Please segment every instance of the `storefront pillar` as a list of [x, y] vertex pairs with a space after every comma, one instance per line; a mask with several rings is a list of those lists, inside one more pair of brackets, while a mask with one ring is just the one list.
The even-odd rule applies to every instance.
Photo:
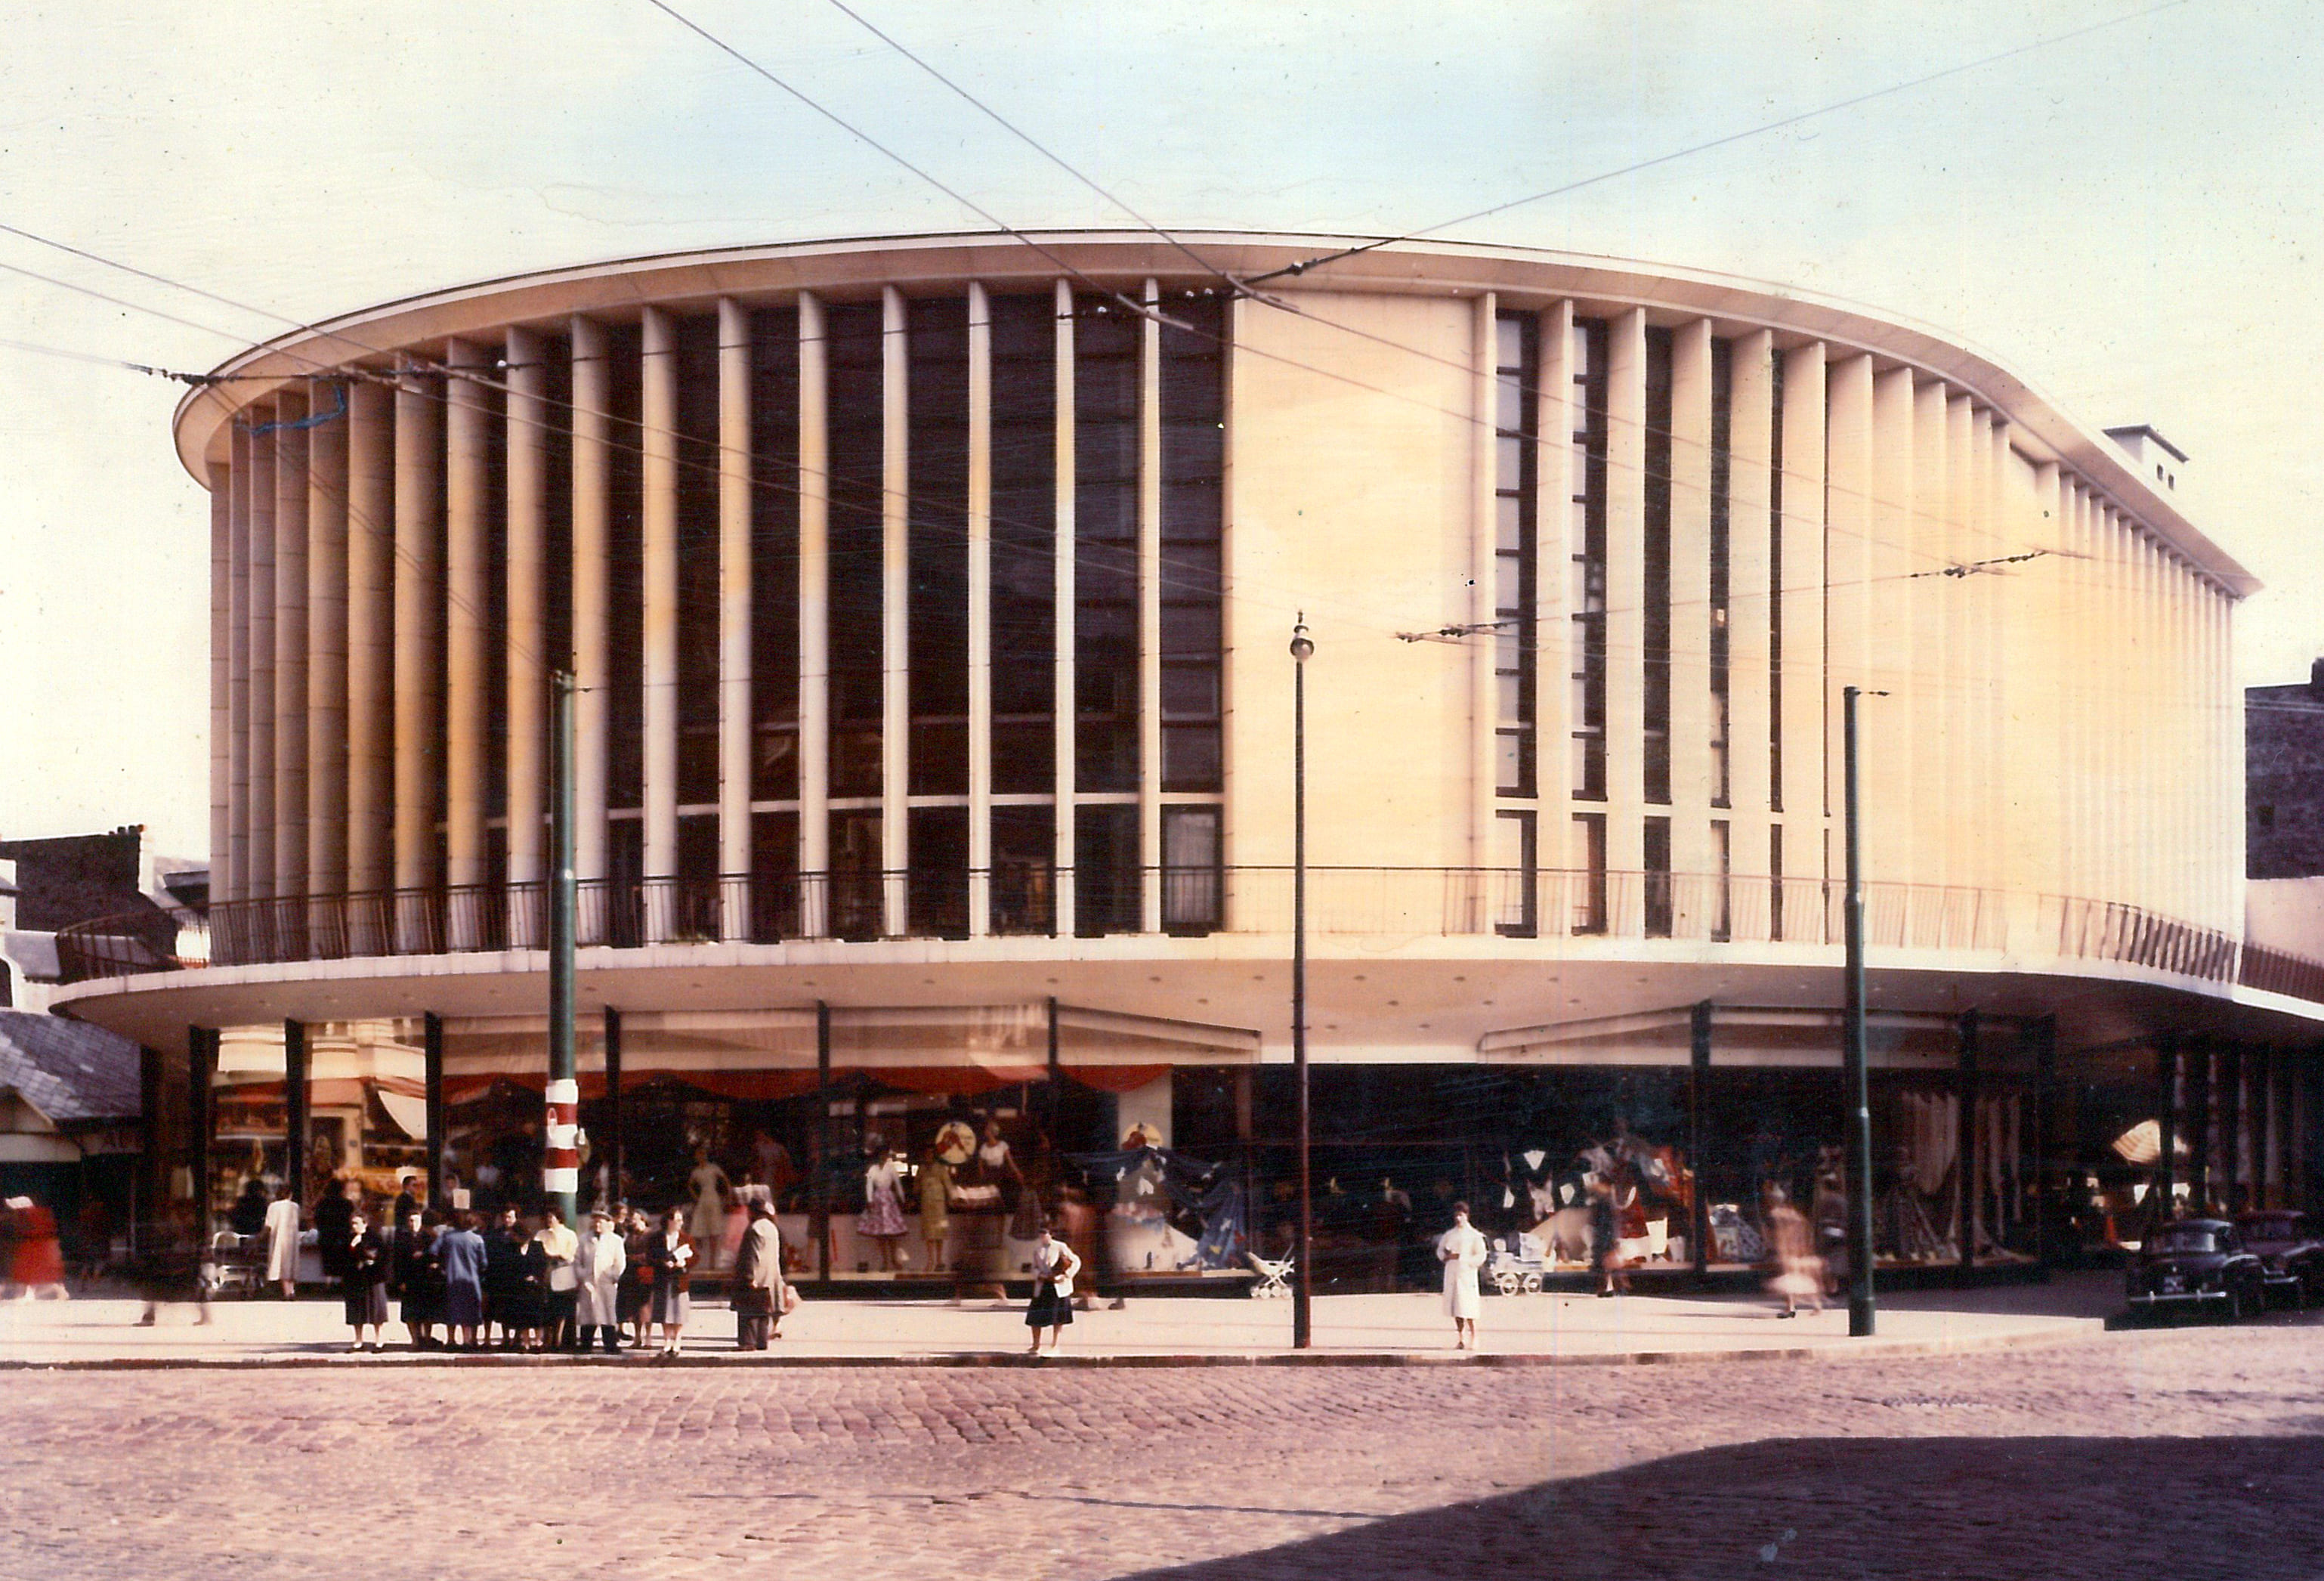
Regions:
[[1706, 999], [1692, 1007], [1691, 1024], [1691, 1065], [1688, 1089], [1688, 1162], [1695, 1179], [1691, 1193], [1692, 1212], [1688, 1233], [1692, 1271], [1699, 1279], [1708, 1273], [1708, 1209], [1702, 1188], [1703, 1111], [1711, 1069], [1713, 1003]]
[[825, 1160], [828, 1151], [829, 1090], [831, 1082], [831, 1017], [828, 1003], [818, 999], [816, 1005], [817, 1078], [815, 1120], [810, 1134], [810, 1232], [816, 1244], [818, 1278], [826, 1281], [830, 1278], [831, 1240]]
[[191, 1178], [196, 1232], [206, 1244], [209, 1234], [211, 1114], [210, 1087], [217, 1059], [217, 1031], [198, 1026], [189, 1026], [187, 1035], [189, 1057], [187, 1158]]
[[2166, 1033], [2157, 1048], [2159, 1152], [2154, 1187], [2160, 1197], [2154, 1220], [2158, 1224], [2168, 1222], [2175, 1197], [2176, 1170], [2175, 1156], [2186, 1083], [2177, 1034]]
[[[2046, 1233], [2051, 1211], [2051, 1179], [2049, 1171], [2051, 1103], [2056, 1071], [2056, 1023], [2054, 1016], [2042, 1018], [2033, 1031], [2035, 1040], [2035, 1082], [2032, 1098], [2032, 1134], [2034, 1162], [2033, 1230], [2035, 1259], [2045, 1281], [2051, 1271], [2051, 1250]], [[2170, 1131], [2167, 1105], [2163, 1127], [2166, 1144]], [[2163, 1156], [2167, 1168], [2167, 1145]]]
[[444, 1154], [447, 1130], [444, 1090], [444, 1047], [441, 1018], [432, 1012], [423, 1015], [423, 1063], [425, 1142], [427, 1199], [430, 1206], [440, 1206], [444, 1201]]
[[148, 1225], [153, 1235], [161, 1234], [166, 1199], [167, 1169], [163, 1154], [167, 1129], [163, 1111], [163, 1062], [159, 1051], [141, 1045], [139, 1051], [140, 1109], [140, 1153], [133, 1176], [132, 1231], [132, 1255], [143, 1253]]
[[286, 1119], [285, 1177], [293, 1200], [306, 1207], [307, 1146], [310, 1129], [306, 1029], [299, 1021], [288, 1019], [283, 1022]]
[[622, 1075], [623, 1054], [622, 1014], [617, 1008], [607, 1004], [602, 1011], [607, 1129], [602, 1151], [606, 1160], [607, 1187], [604, 1205], [610, 1207], [626, 1199], [626, 1120]]
[[1054, 995], [1047, 999], [1047, 1129], [1050, 1149], [1056, 1151], [1063, 1149], [1058, 1135], [1063, 1078], [1058, 1003]]
[[1978, 1111], [1980, 1096], [1978, 1068], [1978, 1012], [1973, 1008], [1962, 1012], [1958, 1020], [1956, 1209], [1960, 1267], [1965, 1273], [1974, 1268], [1979, 1219], [1981, 1216]]
[[2212, 1126], [2211, 1072], [2212, 1054], [2208, 1045], [2190, 1052], [2185, 1099], [2190, 1112], [2190, 1207], [2199, 1212], [2207, 1208], [2211, 1189]]
[[2219, 1123], [2221, 1160], [2220, 1208], [2230, 1215], [2238, 1208], [2237, 1189], [2245, 1184], [2246, 1114], [2244, 1080], [2246, 1061], [2240, 1045], [2230, 1045], [2221, 1051], [2219, 1068], [2215, 1078], [2222, 1091], [2223, 1109]]

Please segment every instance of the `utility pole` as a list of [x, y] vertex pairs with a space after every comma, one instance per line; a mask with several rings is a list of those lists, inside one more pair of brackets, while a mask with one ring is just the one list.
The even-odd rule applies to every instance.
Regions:
[[1312, 1344], [1312, 1201], [1310, 1160], [1311, 1120], [1305, 1008], [1305, 664], [1314, 650], [1301, 613], [1288, 648], [1295, 663], [1294, 771], [1294, 925], [1292, 981], [1292, 1030], [1296, 1097], [1298, 1216], [1295, 1250], [1294, 1348], [1307, 1349]]
[[1876, 1313], [1873, 1273], [1872, 1158], [1866, 1030], [1865, 904], [1860, 860], [1858, 707], [1859, 696], [1886, 696], [1849, 685], [1844, 689], [1845, 999], [1844, 1050], [1850, 1114], [1846, 1151], [1849, 1200], [1849, 1336], [1868, 1337], [1875, 1333]]
[[575, 927], [576, 904], [575, 837], [574, 676], [561, 670], [551, 677], [551, 877], [549, 899], [549, 1055], [543, 1160], [543, 1191], [551, 1210], [562, 1223], [572, 1225], [576, 1218], [578, 1183], [578, 1097], [576, 1061]]

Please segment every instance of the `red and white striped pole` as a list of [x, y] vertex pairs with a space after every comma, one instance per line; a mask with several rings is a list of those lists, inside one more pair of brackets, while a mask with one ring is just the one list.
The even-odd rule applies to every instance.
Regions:
[[543, 1159], [543, 1191], [561, 1219], [570, 1223], [576, 1212], [580, 1163], [577, 1080], [569, 1077], [549, 1080], [546, 1088], [546, 1123]]

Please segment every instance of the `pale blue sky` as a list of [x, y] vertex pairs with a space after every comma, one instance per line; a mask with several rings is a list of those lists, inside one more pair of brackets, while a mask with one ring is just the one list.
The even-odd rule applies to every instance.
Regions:
[[[1781, 282], [1925, 320], [1997, 356], [2090, 424], [2151, 421], [2194, 457], [2181, 489], [2195, 519], [2270, 585], [2240, 617], [2246, 680], [2296, 680], [2323, 643], [2324, 550], [2307, 524], [2324, 472], [2316, 443], [2324, 181], [2323, 14], [2310, 5], [2197, 0], [2140, 15], [2137, 4], [1646, 3], [1183, 6], [861, 0], [858, 9], [1165, 226], [1399, 233], [2105, 20], [2135, 20], [1445, 234], [1658, 261]], [[319, 6], [16, 3], [0, 37], [0, 219], [298, 319], [536, 267], [702, 245], [982, 227], [982, 222], [636, 0]], [[207, 505], [168, 443], [176, 385], [0, 347], [0, 674], [6, 676], [0, 835], [32, 835], [145, 821], [165, 851], [198, 855], [207, 840]], [[674, 0], [685, 12], [1017, 227], [1129, 223], [819, 0]], [[0, 272], [0, 337], [198, 370], [281, 326], [0, 236], [0, 264], [38, 270], [229, 332], [212, 335]]]

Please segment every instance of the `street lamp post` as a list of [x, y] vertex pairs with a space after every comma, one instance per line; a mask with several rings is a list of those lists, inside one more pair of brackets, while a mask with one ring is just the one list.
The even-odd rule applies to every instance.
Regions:
[[1305, 664], [1314, 650], [1301, 613], [1294, 629], [1288, 651], [1294, 661], [1294, 901], [1292, 986], [1292, 1033], [1296, 1097], [1298, 1212], [1295, 1246], [1294, 1348], [1308, 1348], [1312, 1342], [1312, 1202], [1310, 1175], [1310, 1101], [1305, 1008]]
[[551, 880], [549, 892], [549, 1050], [542, 1186], [551, 1214], [569, 1226], [576, 1221], [578, 1203], [578, 1096], [576, 1067], [576, 869], [574, 726], [574, 676], [561, 670], [551, 677]]
[[1849, 1200], [1848, 1244], [1850, 1268], [1849, 1336], [1868, 1337], [1875, 1333], [1876, 1315], [1873, 1272], [1872, 1155], [1867, 1052], [1864, 895], [1861, 874], [1858, 801], [1858, 704], [1861, 695], [1886, 696], [1849, 685], [1843, 691], [1845, 898], [1844, 901], [1845, 981], [1844, 1049], [1850, 1116], [1846, 1151]]

